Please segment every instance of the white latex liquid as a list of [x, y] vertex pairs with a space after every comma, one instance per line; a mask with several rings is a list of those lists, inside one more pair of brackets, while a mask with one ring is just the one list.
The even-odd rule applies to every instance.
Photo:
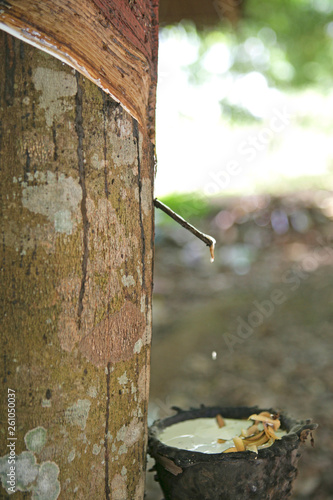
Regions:
[[[242, 429], [246, 429], [253, 425], [252, 421], [248, 420], [232, 419], [224, 418], [225, 426], [219, 428], [215, 418], [199, 418], [180, 422], [170, 426], [163, 430], [159, 436], [159, 440], [167, 445], [181, 449], [206, 453], [220, 453], [229, 448], [235, 446], [232, 438], [236, 436], [240, 436]], [[281, 438], [287, 432], [280, 429], [274, 433]], [[226, 440], [226, 443], [218, 443], [218, 439]], [[264, 445], [258, 448], [260, 449], [268, 446]]]

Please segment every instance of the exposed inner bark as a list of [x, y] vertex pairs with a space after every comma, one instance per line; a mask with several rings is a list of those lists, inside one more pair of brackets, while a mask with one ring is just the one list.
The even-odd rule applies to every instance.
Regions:
[[121, 0], [54, 0], [50, 1], [22, 0], [7, 0], [1, 4], [0, 15], [0, 28], [50, 53], [76, 69], [107, 92], [135, 117], [147, 132], [151, 140], [154, 141], [155, 119], [155, 100], [157, 76], [158, 14], [158, 0], [140, 0], [125, 2]]

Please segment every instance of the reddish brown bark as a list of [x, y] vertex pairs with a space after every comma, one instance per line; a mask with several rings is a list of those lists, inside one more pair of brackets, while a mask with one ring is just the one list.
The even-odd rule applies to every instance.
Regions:
[[0, 28], [31, 43], [61, 59], [87, 77], [121, 103], [139, 122], [142, 127], [147, 130], [150, 139], [154, 140], [154, 125], [155, 97], [157, 74], [158, 20], [158, 0], [140, 0], [125, 2], [121, 0], [48, 0], [44, 1], [32, 0], [8, 0], [2, 4], [0, 19]]

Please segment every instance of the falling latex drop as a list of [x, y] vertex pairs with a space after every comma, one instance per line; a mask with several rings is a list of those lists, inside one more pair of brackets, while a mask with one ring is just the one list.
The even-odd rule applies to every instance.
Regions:
[[210, 237], [212, 241], [212, 242], [210, 246], [210, 252], [211, 258], [210, 260], [212, 264], [214, 261], [214, 252], [216, 241], [214, 238]]
[[212, 360], [214, 360], [214, 362], [217, 358], [217, 352], [216, 351], [212, 351]]

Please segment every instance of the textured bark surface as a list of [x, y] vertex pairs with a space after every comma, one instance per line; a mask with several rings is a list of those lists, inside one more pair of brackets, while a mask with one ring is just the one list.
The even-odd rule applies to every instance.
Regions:
[[[1, 277], [1, 421], [0, 476], [5, 483], [7, 468], [7, 388], [16, 390], [16, 486], [21, 492], [13, 498], [57, 499], [143, 499], [146, 440], [146, 420], [149, 378], [150, 321], [153, 252], [153, 147], [147, 137], [147, 131], [118, 104], [87, 79], [51, 56], [4, 33], [0, 33], [1, 66], [0, 193], [1, 225], [0, 267]], [[1, 498], [8, 498], [1, 486]]]
[[107, 92], [135, 117], [148, 133], [154, 142], [155, 113], [155, 99], [157, 75], [158, 19], [158, 0], [25, 0], [7, 0], [0, 3], [0, 28], [31, 43], [61, 59], [79, 71]]

